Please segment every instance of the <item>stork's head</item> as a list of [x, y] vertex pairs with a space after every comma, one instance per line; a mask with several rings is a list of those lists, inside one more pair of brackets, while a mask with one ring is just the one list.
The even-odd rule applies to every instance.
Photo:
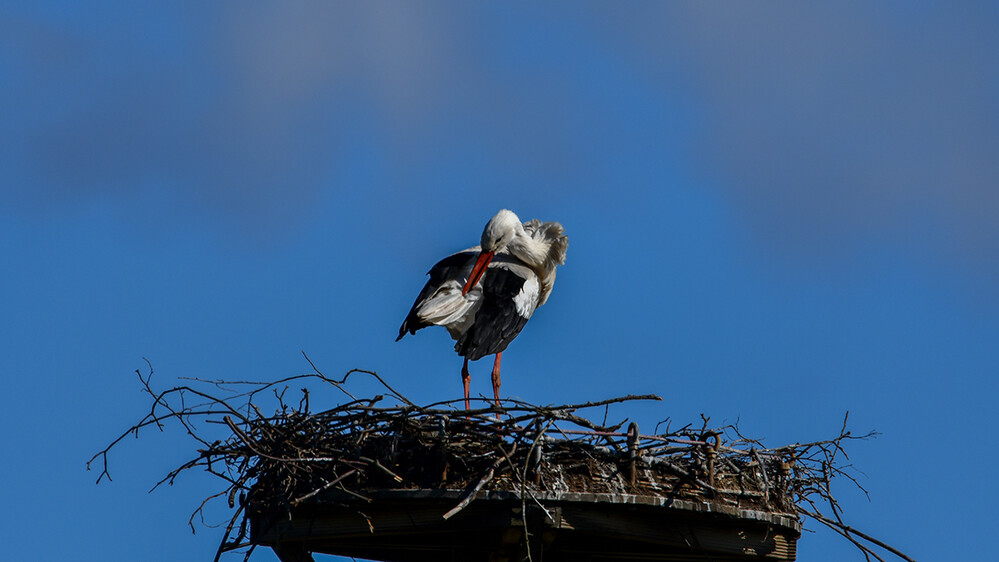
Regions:
[[522, 228], [521, 222], [517, 215], [511, 211], [504, 209], [496, 214], [487, 224], [482, 234], [481, 241], [481, 247], [483, 252], [496, 252], [502, 250], [517, 234], [518, 228]]
[[466, 294], [481, 278], [496, 252], [503, 250], [516, 236], [523, 227], [518, 217], [511, 211], [504, 209], [496, 214], [487, 224], [482, 234], [481, 241], [481, 252], [463, 288], [462, 295]]

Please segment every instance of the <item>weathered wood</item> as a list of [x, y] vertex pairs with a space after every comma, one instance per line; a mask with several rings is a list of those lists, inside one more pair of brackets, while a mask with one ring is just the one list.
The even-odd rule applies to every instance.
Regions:
[[351, 506], [349, 498], [339, 494], [326, 494], [321, 500], [292, 511], [292, 517], [271, 521], [256, 517], [251, 520], [252, 541], [265, 546], [297, 544], [312, 552], [396, 562], [426, 562], [451, 559], [493, 561], [522, 558], [525, 506], [532, 553], [536, 560], [542, 554], [545, 560], [652, 560], [794, 560], [801, 526], [793, 516], [738, 509], [704, 503], [624, 494], [535, 494], [544, 507], [544, 511], [531, 499], [524, 503], [516, 492], [479, 492], [467, 507], [448, 521], [442, 517], [462, 495], [462, 491], [416, 490], [388, 490], [373, 494], [371, 504]]

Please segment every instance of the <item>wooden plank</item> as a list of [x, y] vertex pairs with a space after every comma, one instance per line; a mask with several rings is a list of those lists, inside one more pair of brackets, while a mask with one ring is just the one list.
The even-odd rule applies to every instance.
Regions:
[[[254, 541], [264, 545], [296, 543], [313, 552], [404, 562], [418, 562], [444, 559], [491, 560], [519, 559], [524, 525], [521, 501], [514, 496], [486, 493], [449, 521], [442, 518], [460, 496], [459, 491], [399, 491], [375, 496], [370, 504], [358, 502], [354, 508], [343, 507], [344, 498], [336, 498], [336, 504], [318, 501], [293, 510], [291, 519], [282, 516], [271, 522], [260, 516], [252, 520], [251, 533]], [[794, 560], [799, 529], [773, 522], [798, 522], [778, 516], [769, 521], [760, 512], [739, 512], [742, 518], [709, 506], [669, 505], [665, 502], [630, 498], [602, 498], [576, 495], [543, 500], [549, 515], [533, 504], [528, 504], [527, 521], [533, 539], [531, 551], [543, 549], [546, 560], [704, 560], [705, 554], [714, 560]]]

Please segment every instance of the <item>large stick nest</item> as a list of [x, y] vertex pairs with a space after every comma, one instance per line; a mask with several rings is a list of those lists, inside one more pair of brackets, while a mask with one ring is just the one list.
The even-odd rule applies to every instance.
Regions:
[[[464, 499], [444, 516], [449, 517], [463, 509], [481, 489], [519, 492], [522, 497], [553, 492], [631, 494], [697, 501], [790, 516], [809, 516], [853, 542], [866, 556], [881, 560], [872, 545], [910, 561], [903, 553], [845, 524], [830, 485], [841, 477], [860, 487], [850, 473], [844, 442], [876, 435], [853, 436], [844, 426], [833, 439], [769, 448], [741, 434], [737, 426], [711, 427], [709, 417], [674, 430], [666, 419], [647, 434], [626, 421], [607, 423], [611, 405], [641, 400], [660, 400], [655, 395], [627, 396], [581, 404], [542, 406], [506, 399], [499, 409], [480, 399], [486, 407], [464, 411], [457, 400], [418, 406], [392, 388], [375, 372], [354, 369], [337, 381], [318, 371], [273, 382], [200, 381], [158, 392], [151, 387], [152, 367], [147, 376], [137, 373], [153, 404], [147, 415], [90, 460], [103, 462], [99, 480], [109, 478], [108, 453], [118, 442], [150, 425], [163, 429], [167, 421], [178, 422], [201, 446], [195, 457], [169, 473], [157, 484], [172, 483], [181, 473], [198, 467], [222, 479], [225, 488], [202, 502], [192, 515], [192, 522], [210, 500], [224, 497], [233, 511], [215, 558], [228, 551], [254, 546], [246, 530], [251, 516], [285, 514], [299, 505], [331, 493], [367, 501], [370, 491], [390, 489], [448, 489], [465, 491]], [[311, 412], [309, 382], [342, 392], [346, 402], [324, 411]], [[356, 397], [347, 384], [353, 375], [375, 378], [384, 392], [369, 398]], [[228, 429], [220, 440], [208, 440], [211, 426]], [[595, 423], [583, 413], [602, 419]]]

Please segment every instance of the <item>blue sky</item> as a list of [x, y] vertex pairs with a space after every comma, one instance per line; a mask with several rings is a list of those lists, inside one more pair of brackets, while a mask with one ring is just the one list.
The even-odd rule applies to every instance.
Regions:
[[[204, 559], [213, 555], [221, 530], [187, 528], [187, 517], [216, 482], [193, 474], [149, 495], [145, 490], [195, 450], [178, 431], [127, 442], [112, 458], [113, 483], [95, 486], [83, 463], [147, 408], [133, 374], [149, 358], [163, 387], [183, 377], [274, 379], [307, 371], [302, 349], [329, 375], [355, 367], [376, 370], [417, 402], [460, 397], [459, 362], [443, 329], [394, 342], [397, 329], [436, 258], [476, 243], [483, 225], [499, 208], [565, 224], [571, 245], [553, 294], [504, 357], [504, 393], [534, 402], [563, 403], [629, 393], [659, 393], [666, 400], [627, 412], [645, 426], [661, 419], [734, 421], [772, 445], [833, 436], [847, 410], [854, 430], [884, 434], [849, 450], [871, 499], [841, 486], [848, 521], [920, 559], [984, 559], [998, 491], [981, 472], [999, 460], [987, 444], [994, 422], [999, 331], [999, 8], [985, 2], [694, 4], [481, 4], [181, 3], [153, 7], [124, 3], [12, 2], [0, 6], [0, 319], [4, 464], [0, 462], [3, 558], [53, 560]], [[820, 529], [799, 542], [801, 560], [862, 559], [843, 541]], [[489, 361], [473, 364], [472, 392], [489, 395]]]

